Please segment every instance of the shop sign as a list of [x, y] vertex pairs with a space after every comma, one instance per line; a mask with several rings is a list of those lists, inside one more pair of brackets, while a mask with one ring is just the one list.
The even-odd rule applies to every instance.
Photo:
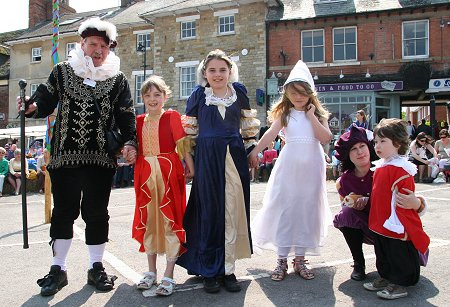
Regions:
[[390, 91], [399, 90], [403, 90], [403, 81], [383, 81], [381, 82], [372, 82], [350, 83], [328, 84], [316, 84], [316, 88], [317, 92], [338, 92], [359, 91], [383, 91], [387, 90]]
[[441, 89], [445, 89], [446, 91], [450, 90], [450, 78], [446, 78], [448, 79], [430, 79], [429, 84], [429, 89], [437, 89], [437, 90]]

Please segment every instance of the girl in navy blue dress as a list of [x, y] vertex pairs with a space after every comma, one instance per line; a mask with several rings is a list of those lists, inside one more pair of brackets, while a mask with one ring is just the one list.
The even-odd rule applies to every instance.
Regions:
[[196, 143], [194, 156], [195, 174], [184, 220], [184, 228], [186, 232], [186, 244], [187, 252], [178, 259], [178, 264], [186, 268], [190, 274], [200, 275], [204, 277], [204, 288], [206, 292], [212, 293], [220, 290], [219, 279], [223, 279], [224, 286], [228, 291], [235, 292], [241, 289], [234, 274], [236, 259], [251, 257], [251, 239], [249, 225], [250, 178], [245, 146], [251, 146], [259, 129], [259, 122], [255, 117], [257, 111], [251, 110], [246, 89], [242, 84], [232, 81], [237, 80], [237, 66], [220, 50], [213, 50], [200, 64], [198, 69], [200, 84], [194, 90], [188, 100], [184, 125], [186, 133], [194, 137]]

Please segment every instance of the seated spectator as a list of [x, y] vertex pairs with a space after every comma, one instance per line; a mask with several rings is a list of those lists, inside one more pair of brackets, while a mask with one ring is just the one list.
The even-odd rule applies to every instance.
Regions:
[[121, 155], [117, 160], [118, 167], [117, 168], [115, 176], [114, 175], [113, 186], [114, 188], [127, 187], [131, 184], [132, 179], [133, 175], [133, 170], [131, 165], [125, 161], [125, 160]]
[[436, 141], [434, 147], [437, 153], [437, 156], [439, 160], [439, 171], [442, 172], [444, 171], [444, 165], [446, 164], [450, 164], [450, 135], [447, 129], [441, 129], [439, 133], [439, 137], [440, 139]]
[[10, 145], [6, 155], [6, 158], [9, 162], [13, 157], [14, 159], [14, 153], [17, 148], [17, 145], [13, 143], [13, 144]]
[[0, 197], [2, 197], [4, 181], [5, 178], [8, 174], [9, 166], [9, 162], [5, 157], [6, 153], [6, 149], [2, 147], [0, 147]]
[[38, 184], [39, 189], [39, 193], [44, 193], [44, 189], [46, 172], [46, 167], [49, 161], [49, 154], [46, 148], [43, 152], [37, 159], [37, 165], [36, 163], [37, 168]]
[[425, 169], [425, 165], [429, 166], [428, 167], [428, 175], [431, 176], [431, 164], [433, 163], [433, 159], [428, 158], [427, 151], [434, 157], [437, 158], [437, 154], [433, 147], [429, 142], [427, 135], [423, 132], [417, 133], [416, 139], [411, 142], [410, 146], [410, 150], [413, 160], [412, 162], [418, 166], [419, 174], [419, 182], [424, 182], [423, 174]]
[[265, 169], [267, 172], [268, 177], [270, 177], [271, 171], [276, 160], [278, 156], [278, 152], [274, 148], [274, 144], [276, 144], [272, 141], [267, 150], [264, 151], [263, 156], [261, 163], [261, 165], [259, 171], [259, 179], [262, 180], [262, 176]]
[[33, 170], [37, 171], [37, 161], [30, 152], [26, 155], [26, 159], [28, 164], [28, 168], [29, 170]]
[[[9, 162], [9, 171], [8, 180], [11, 185], [12, 185], [15, 192], [14, 194], [17, 195], [20, 193], [21, 181], [21, 171], [22, 167], [21, 162], [21, 150], [17, 148], [14, 152], [14, 156]], [[28, 175], [28, 165], [26, 162], [25, 166], [25, 170], [27, 177]]]

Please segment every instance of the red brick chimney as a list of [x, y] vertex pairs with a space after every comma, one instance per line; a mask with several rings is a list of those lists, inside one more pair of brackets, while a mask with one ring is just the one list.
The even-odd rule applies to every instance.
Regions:
[[121, 5], [119, 6], [123, 7], [127, 7], [134, 4], [138, 2], [145, 1], [143, 0], [121, 0]]
[[[39, 23], [51, 21], [52, 19], [52, 1], [48, 0], [29, 0], [29, 28], [32, 28], [39, 24]], [[69, 0], [59, 0], [59, 12], [60, 16], [67, 13], [76, 13], [76, 10], [69, 6]]]

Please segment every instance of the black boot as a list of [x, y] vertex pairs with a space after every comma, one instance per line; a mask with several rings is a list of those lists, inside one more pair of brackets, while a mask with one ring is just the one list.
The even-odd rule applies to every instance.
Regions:
[[359, 264], [356, 262], [354, 262], [353, 269], [353, 271], [351, 275], [351, 279], [358, 281], [364, 280], [366, 278], [365, 269], [365, 265], [363, 264]]
[[103, 266], [101, 262], [97, 262], [93, 264], [93, 268], [88, 270], [88, 278], [87, 283], [91, 285], [95, 285], [96, 289], [100, 291], [108, 291], [112, 290], [114, 286], [114, 282], [117, 278], [117, 276], [111, 275], [106, 274], [106, 273]]
[[241, 291], [241, 287], [238, 283], [235, 274], [230, 274], [232, 275], [225, 275], [223, 278], [223, 282], [225, 287], [227, 291], [232, 292], [237, 292]]
[[216, 293], [220, 291], [220, 285], [215, 277], [204, 277], [203, 281], [204, 289], [207, 293]]
[[52, 265], [49, 274], [38, 280], [37, 279], [37, 283], [41, 288], [41, 292], [39, 293], [43, 296], [50, 296], [55, 294], [65, 286], [68, 284], [67, 273], [61, 270], [61, 267], [58, 265]]

